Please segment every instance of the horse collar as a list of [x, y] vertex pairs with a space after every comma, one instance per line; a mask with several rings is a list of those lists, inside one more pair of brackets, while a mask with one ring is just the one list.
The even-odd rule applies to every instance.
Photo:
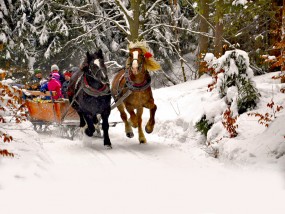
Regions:
[[110, 89], [108, 84], [104, 84], [102, 83], [103, 86], [101, 88], [97, 89], [94, 88], [89, 85], [86, 79], [86, 77], [87, 76], [83, 75], [83, 82], [82, 80], [83, 88], [84, 92], [91, 96], [96, 97], [100, 96], [104, 96], [108, 94], [109, 94]]
[[126, 82], [126, 86], [132, 91], [141, 91], [145, 90], [150, 87], [151, 81], [151, 77], [148, 75], [147, 79], [144, 79], [144, 81], [140, 83], [134, 83], [131, 79], [129, 69], [126, 69], [125, 76]]

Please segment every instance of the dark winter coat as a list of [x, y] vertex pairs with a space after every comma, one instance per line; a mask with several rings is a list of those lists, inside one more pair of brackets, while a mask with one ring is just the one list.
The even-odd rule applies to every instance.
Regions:
[[64, 98], [68, 98], [67, 92], [69, 83], [69, 81], [65, 81], [62, 85], [62, 94]]

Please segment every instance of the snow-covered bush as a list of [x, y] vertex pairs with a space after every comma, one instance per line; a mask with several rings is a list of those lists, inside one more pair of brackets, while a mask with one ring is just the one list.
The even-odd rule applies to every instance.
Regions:
[[214, 79], [215, 87], [218, 91], [221, 98], [226, 98], [227, 105], [231, 105], [232, 111], [237, 110], [237, 114], [242, 114], [248, 110], [252, 110], [256, 105], [259, 99], [260, 95], [257, 89], [254, 84], [251, 80], [253, 76], [253, 72], [249, 65], [249, 61], [248, 54], [241, 50], [231, 50], [233, 51], [228, 51], [221, 57], [217, 59], [214, 58], [213, 55], [208, 54], [206, 60], [210, 68], [214, 68], [215, 74], [216, 75]]
[[250, 79], [240, 79], [240, 87], [239, 85], [238, 90], [237, 105], [238, 113], [241, 114], [256, 107], [257, 101], [259, 100], [260, 96], [260, 94], [254, 84]]
[[210, 123], [206, 118], [206, 115], [204, 115], [195, 125], [196, 130], [202, 133], [203, 135], [207, 136], [208, 131], [210, 130], [213, 124], [214, 123]]
[[252, 80], [253, 72], [249, 65], [249, 61], [248, 54], [241, 50], [234, 50], [230, 51], [227, 51], [224, 55], [217, 59], [210, 53], [206, 54], [204, 59], [207, 63], [209, 67], [213, 72], [213, 83], [208, 85], [210, 93], [215, 94], [219, 98], [224, 105], [220, 105], [221, 113], [214, 122], [209, 120], [214, 116], [206, 114], [195, 124], [196, 130], [207, 136], [208, 143], [222, 137], [234, 137], [238, 135], [237, 130], [237, 116], [256, 107], [260, 95]]

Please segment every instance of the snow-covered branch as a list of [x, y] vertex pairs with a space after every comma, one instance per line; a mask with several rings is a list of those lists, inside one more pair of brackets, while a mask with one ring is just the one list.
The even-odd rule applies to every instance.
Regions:
[[123, 33], [128, 36], [130, 33], [128, 29], [129, 29], [128, 24], [128, 20], [126, 20], [127, 27], [124, 26], [120, 24], [120, 21], [116, 21], [115, 18], [117, 18], [125, 14], [118, 14], [112, 17], [108, 17], [100, 15], [95, 14], [89, 11], [83, 10], [81, 9], [82, 7], [69, 6], [57, 3], [56, 3], [57, 5], [66, 9], [77, 10], [79, 12], [85, 13], [92, 16], [97, 18], [101, 18], [109, 21], [116, 25], [122, 32]]
[[201, 35], [205, 36], [209, 38], [215, 38], [208, 33], [201, 32], [192, 30], [185, 28], [175, 26], [161, 23], [162, 24], [159, 24], [155, 25], [143, 32], [141, 32], [139, 36], [142, 37], [151, 31], [152, 31], [157, 28], [162, 27], [166, 27], [178, 30], [186, 31], [194, 34]]
[[65, 44], [62, 48], [65, 48], [66, 47], [71, 43], [77, 42], [79, 39], [84, 37], [89, 34], [93, 31], [97, 29], [99, 26], [104, 24], [104, 22], [102, 22], [100, 23], [89, 30], [85, 33], [80, 35], [80, 36], [77, 37], [72, 39]]
[[128, 19], [133, 19], [132, 13], [126, 9], [126, 8], [121, 1], [122, 0], [115, 0], [115, 1], [117, 5], [125, 15], [127, 18]]
[[164, 0], [158, 0], [147, 10], [146, 15], [147, 18], [148, 16], [158, 3], [162, 2]]

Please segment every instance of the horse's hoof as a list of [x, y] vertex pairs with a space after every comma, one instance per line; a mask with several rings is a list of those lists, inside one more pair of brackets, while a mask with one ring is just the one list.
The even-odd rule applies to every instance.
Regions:
[[133, 138], [134, 136], [135, 135], [131, 132], [127, 133], [126, 132], [126, 136], [129, 138]]
[[112, 149], [112, 145], [104, 145], [104, 148], [110, 150], [108, 149]]
[[94, 136], [93, 135], [93, 133], [87, 129], [86, 128], [85, 133], [86, 135], [90, 137]]
[[140, 140], [140, 144], [146, 144], [146, 141], [144, 140]]
[[153, 128], [151, 129], [146, 126], [145, 129], [145, 131], [149, 134], [153, 132]]

